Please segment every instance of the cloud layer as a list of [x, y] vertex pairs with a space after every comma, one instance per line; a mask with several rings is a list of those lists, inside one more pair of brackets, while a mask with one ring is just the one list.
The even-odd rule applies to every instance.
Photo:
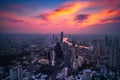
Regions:
[[[29, 33], [58, 33], [61, 31], [63, 31], [67, 33], [80, 33], [78, 32], [87, 29], [91, 29], [96, 26], [96, 27], [99, 26], [104, 27], [105, 25], [108, 26], [112, 23], [119, 23], [120, 21], [120, 8], [118, 2], [120, 1], [116, 0], [102, 0], [104, 1], [97, 0], [89, 1], [91, 0], [81, 1], [83, 0], [79, 0], [77, 1], [70, 1], [64, 2], [58, 6], [54, 7], [56, 8], [50, 8], [48, 7], [50, 6], [46, 5], [48, 8], [43, 9], [43, 11], [42, 11], [39, 9], [34, 10], [27, 6], [19, 4], [11, 4], [4, 7], [8, 8], [9, 9], [0, 10], [0, 24], [1, 32], [10, 32]], [[39, 5], [35, 5], [35, 4], [32, 6], [39, 7]], [[98, 3], [99, 1], [99, 5]], [[10, 10], [11, 8], [11, 12]], [[102, 31], [102, 28], [101, 29]]]

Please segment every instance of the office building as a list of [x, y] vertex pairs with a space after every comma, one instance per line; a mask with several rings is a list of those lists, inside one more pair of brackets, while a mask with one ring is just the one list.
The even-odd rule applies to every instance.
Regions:
[[18, 67], [14, 67], [13, 69], [10, 69], [10, 80], [22, 80], [22, 67], [20, 66], [16, 66]]

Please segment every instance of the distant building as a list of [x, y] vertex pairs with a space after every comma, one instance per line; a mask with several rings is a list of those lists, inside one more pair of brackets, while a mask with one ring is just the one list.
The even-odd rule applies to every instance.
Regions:
[[87, 69], [83, 70], [83, 73], [82, 80], [91, 80], [92, 76], [92, 72], [91, 69]]
[[110, 39], [108, 35], [106, 35], [105, 38], [105, 44], [106, 46], [110, 46], [112, 41]]
[[68, 68], [66, 67], [65, 66], [62, 70], [62, 74], [65, 78], [68, 74]]
[[22, 67], [20, 66], [16, 66], [18, 67], [14, 67], [13, 69], [10, 69], [10, 80], [22, 80]]
[[71, 65], [73, 65], [73, 63], [76, 59], [76, 52], [74, 47], [72, 48], [71, 49]]
[[45, 64], [43, 65], [49, 64], [49, 60], [47, 59], [42, 59], [38, 61], [40, 64]]
[[117, 65], [117, 60], [116, 62], [117, 58], [117, 54], [116, 45], [115, 43], [117, 42], [112, 42], [112, 43], [109, 55], [109, 66], [114, 67]]
[[104, 56], [107, 56], [108, 58], [108, 66], [111, 67], [116, 67], [118, 62], [117, 59], [118, 55], [119, 57], [118, 51], [118, 47], [117, 49], [119, 41], [115, 36], [113, 37], [114, 36], [110, 36], [106, 35], [105, 38], [105, 43], [104, 52]]
[[4, 74], [5, 70], [4, 72], [4, 67], [0, 67], [0, 78], [1, 80], [4, 76]]
[[107, 35], [105, 37], [105, 50], [104, 54], [105, 56], [110, 54], [110, 50], [112, 43], [111, 45], [112, 41], [108, 38], [110, 37]]
[[75, 47], [75, 41], [73, 39], [72, 44], [72, 46]]
[[60, 37], [60, 43], [62, 46], [63, 40], [63, 32], [61, 32]]
[[77, 60], [75, 60], [72, 65], [72, 68], [75, 72], [78, 71], [79, 64], [78, 66]]
[[45, 59], [49, 59], [50, 61], [50, 52], [49, 48], [45, 48]]
[[68, 43], [64, 42], [63, 45], [63, 51], [67, 51], [68, 49]]
[[82, 65], [84, 58], [82, 56], [78, 56], [77, 62], [78, 62], [79, 67], [82, 67]]
[[64, 66], [68, 68], [70, 68], [70, 60], [71, 56], [69, 52], [65, 51], [64, 54]]
[[56, 55], [54, 51], [54, 49], [50, 54], [50, 62], [53, 67], [55, 64], [55, 55]]
[[60, 59], [63, 58], [63, 52], [60, 44], [58, 42], [55, 46], [54, 50], [56, 55], [56, 59]]

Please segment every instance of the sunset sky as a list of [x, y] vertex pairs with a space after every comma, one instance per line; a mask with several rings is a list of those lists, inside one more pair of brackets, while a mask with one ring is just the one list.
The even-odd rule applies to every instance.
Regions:
[[63, 31], [66, 33], [72, 33], [85, 34], [89, 34], [94, 33], [92, 34], [105, 33], [119, 33], [120, 31], [120, 0], [0, 0], [0, 33], [58, 33], [62, 31]]

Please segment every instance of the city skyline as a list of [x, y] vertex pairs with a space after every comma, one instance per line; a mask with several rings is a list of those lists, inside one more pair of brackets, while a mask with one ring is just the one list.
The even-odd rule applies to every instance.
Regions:
[[120, 31], [120, 7], [119, 5], [120, 1], [118, 0], [101, 0], [103, 1], [97, 0], [34, 0], [28, 0], [30, 1], [24, 0], [0, 0], [0, 32], [3, 33], [58, 33], [62, 31], [69, 34], [69, 33], [78, 34], [95, 34], [108, 33], [108, 34], [115, 33], [119, 33]]

